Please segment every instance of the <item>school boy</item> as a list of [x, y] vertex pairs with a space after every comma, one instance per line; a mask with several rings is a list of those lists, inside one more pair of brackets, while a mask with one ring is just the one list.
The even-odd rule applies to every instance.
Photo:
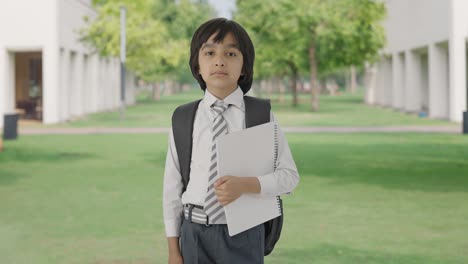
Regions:
[[[208, 20], [195, 31], [191, 43], [190, 66], [193, 75], [204, 92], [203, 100], [194, 102], [178, 107], [173, 114], [173, 126], [169, 136], [169, 145], [166, 159], [163, 190], [163, 213], [169, 252], [169, 263], [198, 263], [202, 264], [215, 263], [264, 263], [264, 226], [261, 224], [232, 237], [229, 236], [223, 207], [235, 200], [244, 193], [259, 193], [266, 196], [275, 196], [291, 192], [299, 183], [299, 176], [286, 139], [280, 129], [278, 135], [278, 159], [276, 172], [265, 175], [251, 175], [251, 177], [237, 177], [233, 175], [217, 175], [215, 139], [229, 133], [241, 130], [246, 128], [246, 119], [252, 120], [257, 113], [251, 110], [255, 106], [266, 105], [270, 109], [269, 101], [243, 96], [250, 90], [253, 78], [254, 48], [250, 38], [245, 30], [236, 22], [222, 18]], [[192, 129], [192, 137], [182, 143], [178, 135]], [[189, 175], [189, 181], [185, 183], [183, 175]], [[276, 121], [271, 111], [269, 119]], [[187, 122], [180, 122], [180, 118], [186, 118]]]

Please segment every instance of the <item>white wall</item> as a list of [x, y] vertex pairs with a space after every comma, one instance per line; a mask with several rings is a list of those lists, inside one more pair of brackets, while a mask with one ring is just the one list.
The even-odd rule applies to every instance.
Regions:
[[80, 36], [78, 33], [79, 29], [84, 28], [86, 24], [83, 18], [88, 16], [92, 21], [97, 15], [96, 11], [91, 6], [90, 0], [85, 1], [83, 0], [59, 0], [59, 45], [68, 49], [73, 50], [76, 52], [87, 53], [89, 52], [83, 44], [79, 40]]
[[440, 44], [432, 44], [429, 48], [429, 115], [431, 118], [442, 119], [446, 119], [449, 114], [448, 106], [449, 84], [449, 80], [448, 73], [449, 75], [448, 62], [448, 52], [447, 43]]
[[468, 34], [468, 1], [464, 0], [451, 0], [451, 7], [450, 31], [449, 44], [449, 81], [450, 85], [449, 98], [449, 115], [450, 119], [458, 122], [462, 121], [462, 113], [467, 110], [467, 76], [466, 41]]
[[392, 71], [393, 73], [393, 84], [392, 91], [393, 89], [392, 98], [392, 107], [398, 109], [402, 109], [404, 100], [405, 82], [405, 60], [404, 53], [395, 53], [392, 55], [393, 59]]
[[[384, 66], [387, 62], [383, 58], [378, 64], [380, 69], [377, 73], [378, 87], [366, 88], [375, 90], [377, 95], [377, 103], [387, 105], [388, 96], [392, 98], [392, 107], [409, 112], [416, 112], [427, 109], [431, 118], [447, 119], [458, 122], [462, 121], [462, 113], [467, 110], [467, 71], [468, 7], [468, 0], [380, 0], [386, 3], [388, 15], [383, 23], [387, 36], [387, 44], [382, 53], [382, 58], [392, 54], [393, 60], [393, 66], [391, 70], [393, 77], [391, 81], [384, 77], [389, 75], [388, 68]], [[389, 85], [392, 86], [391, 93], [387, 93]], [[381, 89], [387, 91], [382, 94]], [[382, 95], [386, 98], [378, 98]]]
[[52, 40], [52, 36], [57, 34], [55, 21], [56, 17], [56, 0], [44, 0], [40, 1], [22, 0], [15, 0], [13, 1], [1, 1], [0, 14], [0, 47], [4, 47], [16, 49], [28, 49], [33, 48], [37, 50], [42, 48]]
[[11, 73], [14, 69], [14, 52], [27, 51], [43, 51], [43, 85], [45, 89], [43, 91], [44, 100], [43, 105], [43, 114], [45, 123], [57, 121], [57, 109], [56, 96], [57, 84], [55, 76], [58, 66], [56, 59], [58, 58], [57, 39], [57, 0], [31, 1], [33, 0], [17, 0], [13, 1], [2, 1], [0, 11], [0, 87], [0, 126], [3, 126], [3, 113], [14, 112], [14, 75]]
[[448, 39], [449, 35], [449, 22], [450, 6], [449, 1], [443, 0], [386, 0], [386, 4], [388, 15], [387, 19], [383, 23], [387, 36], [387, 43], [386, 52], [391, 53], [398, 51], [418, 48], [433, 42], [441, 42]]

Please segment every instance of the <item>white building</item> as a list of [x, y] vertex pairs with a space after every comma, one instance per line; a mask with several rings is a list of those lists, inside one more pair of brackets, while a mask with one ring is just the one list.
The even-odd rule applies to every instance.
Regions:
[[366, 103], [389, 107], [406, 112], [425, 112], [432, 118], [449, 120], [458, 122], [462, 121], [463, 112], [467, 110], [467, 51], [468, 29], [468, 0], [384, 0], [389, 14], [384, 22], [387, 38], [387, 45], [382, 54], [382, 59], [376, 65], [376, 75], [370, 78], [366, 88]]
[[[87, 49], [79, 40], [78, 30], [85, 25], [82, 17], [87, 16], [93, 19], [97, 14], [91, 6], [91, 0], [10, 0], [1, 2], [0, 7], [0, 127], [2, 127], [4, 114], [20, 112], [22, 118], [35, 119], [47, 124], [56, 123], [89, 113], [119, 108], [120, 102], [120, 63], [118, 58], [103, 58]], [[126, 104], [134, 104], [134, 76], [129, 72], [126, 77]]]

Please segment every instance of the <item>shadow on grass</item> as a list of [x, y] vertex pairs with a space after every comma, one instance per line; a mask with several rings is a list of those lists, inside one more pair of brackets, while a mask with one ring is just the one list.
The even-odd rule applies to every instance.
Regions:
[[285, 249], [279, 248], [275, 249], [271, 257], [267, 257], [266, 260], [272, 260], [272, 263], [306, 263], [357, 264], [388, 264], [393, 263], [418, 264], [423, 263], [427, 264], [452, 263], [463, 263], [455, 260], [445, 260], [436, 259], [426, 256], [415, 255], [395, 254], [376, 251], [369, 251], [353, 249], [348, 247], [326, 244], [322, 244], [316, 247], [299, 249], [300, 248], [290, 249]]
[[91, 159], [96, 157], [96, 154], [77, 152], [65, 151], [57, 152], [53, 152], [35, 148], [27, 148], [22, 146], [20, 147], [14, 145], [10, 145], [0, 154], [0, 185], [10, 184], [23, 177], [28, 177], [35, 172], [32, 171], [26, 175], [14, 172], [15, 167], [28, 166], [24, 164], [34, 163], [38, 162], [43, 163], [70, 162], [73, 162], [86, 159]]
[[65, 151], [61, 152], [49, 152], [37, 149], [12, 148], [8, 148], [0, 157], [0, 164], [10, 162], [71, 162], [79, 160], [88, 159], [94, 158], [97, 155], [91, 153], [69, 152]]
[[[13, 184], [14, 183], [21, 178], [30, 177], [30, 175], [27, 175], [21, 174], [10, 169], [0, 167], [0, 186], [5, 185]], [[1, 166], [1, 162], [0, 164]]]
[[389, 189], [415, 190], [427, 192], [468, 192], [468, 150], [464, 145], [448, 144], [439, 147], [431, 143], [424, 144], [420, 143], [414, 144], [409, 143], [401, 144], [371, 144], [347, 146], [346, 144], [315, 144], [307, 142], [292, 145], [294, 156], [301, 158], [295, 160], [301, 177], [315, 176], [329, 178], [334, 185], [360, 183], [375, 185]]
[[[63, 148], [59, 151], [55, 151], [49, 150], [45, 148], [34, 146], [29, 145], [19, 141], [9, 142], [5, 147], [4, 151], [0, 153], [0, 165], [3, 167], [14, 166], [13, 164], [18, 162], [21, 163], [46, 162], [72, 162], [80, 160], [87, 159], [95, 158], [96, 154], [92, 153], [75, 151], [71, 149], [67, 149], [64, 142]], [[36, 138], [36, 142], [40, 142], [40, 137]]]

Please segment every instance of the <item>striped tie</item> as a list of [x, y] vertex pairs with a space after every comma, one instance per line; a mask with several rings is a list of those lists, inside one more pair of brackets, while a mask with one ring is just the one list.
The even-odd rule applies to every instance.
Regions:
[[212, 134], [213, 136], [212, 141], [211, 154], [209, 173], [208, 185], [207, 194], [204, 205], [204, 209], [209, 218], [209, 222], [215, 224], [218, 220], [224, 216], [224, 210], [222, 205], [218, 201], [216, 196], [214, 186], [214, 182], [219, 178], [218, 176], [216, 154], [216, 139], [220, 136], [224, 135], [228, 133], [227, 128], [227, 124], [225, 119], [222, 114], [229, 107], [220, 101], [216, 101], [214, 105], [211, 106], [214, 113], [215, 117], [213, 124]]

